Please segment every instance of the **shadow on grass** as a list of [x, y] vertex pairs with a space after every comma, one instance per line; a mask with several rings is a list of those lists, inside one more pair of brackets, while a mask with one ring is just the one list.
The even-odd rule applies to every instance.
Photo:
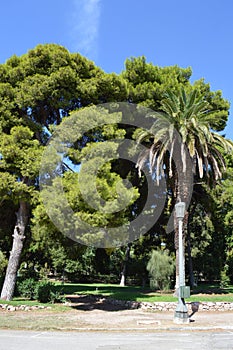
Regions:
[[[129, 309], [131, 305], [124, 305], [115, 303], [114, 305], [109, 300], [109, 298], [116, 300], [130, 301], [141, 302], [139, 301], [148, 302], [176, 302], [177, 298], [173, 296], [173, 291], [161, 293], [162, 292], [151, 290], [150, 288], [144, 289], [140, 287], [132, 286], [123, 287], [116, 285], [92, 284], [70, 284], [68, 283], [63, 285], [57, 285], [57, 290], [62, 291], [72, 303], [71, 307], [73, 307], [78, 310], [84, 310], [89, 311], [95, 309], [114, 311]], [[233, 292], [233, 287], [225, 288], [221, 288], [217, 285], [203, 284], [191, 291], [191, 296], [202, 299], [208, 296], [214, 300], [217, 298], [225, 297], [229, 294]]]
[[218, 294], [219, 295], [226, 295], [232, 293], [233, 293], [233, 288], [232, 286], [227, 288], [221, 288], [220, 286], [216, 285], [206, 285], [204, 284], [197, 287], [192, 290], [192, 295], [203, 294], [214, 295]]
[[144, 289], [141, 287], [124, 287], [113, 285], [105, 285], [95, 284], [91, 285], [81, 284], [66, 284], [62, 285], [58, 285], [56, 288], [61, 292], [61, 291], [65, 294], [67, 299], [71, 302], [71, 307], [72, 307], [78, 310], [82, 310], [89, 311], [95, 309], [110, 311], [116, 311], [128, 309], [132, 307], [128, 304], [123, 305], [121, 304], [113, 303], [109, 299], [119, 300], [124, 301], [133, 301], [137, 303], [139, 301], [151, 301], [152, 296], [156, 295], [156, 301], [159, 301], [160, 297], [163, 302], [164, 298], [168, 297], [168, 302], [172, 297], [172, 291], [169, 295], [160, 293], [156, 293], [150, 289]]
[[66, 284], [62, 285], [57, 285], [56, 288], [57, 290], [66, 294], [75, 294], [79, 295], [82, 294], [84, 295], [88, 294], [102, 296], [106, 297], [110, 297], [114, 299], [118, 299], [122, 300], [133, 301], [137, 300], [137, 298], [146, 298], [150, 299], [152, 291], [154, 293], [151, 289], [144, 289], [141, 287], [132, 287], [126, 286], [124, 287], [112, 285], [105, 285], [95, 284], [91, 285], [81, 284]]
[[103, 298], [91, 295], [87, 296], [69, 296], [68, 294], [67, 299], [72, 303], [71, 306], [72, 308], [78, 310], [83, 311], [87, 311], [98, 310], [114, 312], [115, 311], [121, 311], [129, 309], [129, 307], [122, 305], [117, 304], [113, 304], [109, 302], [108, 298]]

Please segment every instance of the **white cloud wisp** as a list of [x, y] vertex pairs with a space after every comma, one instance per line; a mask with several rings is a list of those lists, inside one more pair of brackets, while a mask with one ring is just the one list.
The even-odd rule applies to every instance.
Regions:
[[99, 26], [101, 10], [101, 0], [73, 0], [73, 12], [71, 18], [71, 47], [73, 51], [79, 52], [84, 55], [91, 59], [96, 60], [98, 53], [98, 40]]

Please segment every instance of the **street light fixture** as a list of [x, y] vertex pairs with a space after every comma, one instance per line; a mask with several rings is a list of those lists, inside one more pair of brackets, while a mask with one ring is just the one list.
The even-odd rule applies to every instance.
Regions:
[[180, 202], [175, 205], [175, 211], [179, 226], [179, 288], [178, 303], [177, 307], [175, 311], [174, 322], [177, 323], [189, 323], [189, 319], [187, 307], [184, 298], [190, 296], [190, 288], [185, 286], [185, 277], [184, 262], [183, 241], [183, 220], [185, 213], [185, 204], [184, 202]]

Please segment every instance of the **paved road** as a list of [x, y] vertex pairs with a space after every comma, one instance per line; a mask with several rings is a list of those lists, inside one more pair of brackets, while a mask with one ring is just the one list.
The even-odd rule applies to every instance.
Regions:
[[181, 332], [183, 331], [171, 332], [148, 333], [142, 332], [133, 333], [99, 332], [49, 332], [8, 331], [0, 330], [0, 350], [67, 350], [130, 350], [171, 350], [169, 349], [177, 350], [196, 349], [200, 350], [233, 349], [233, 331], [211, 332]]

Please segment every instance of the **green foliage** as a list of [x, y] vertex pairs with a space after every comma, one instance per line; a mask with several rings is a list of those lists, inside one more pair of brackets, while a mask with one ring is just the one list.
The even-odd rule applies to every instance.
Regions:
[[2, 251], [0, 249], [0, 277], [3, 275], [8, 262], [8, 261]]
[[37, 296], [37, 290], [36, 292], [37, 287], [37, 283], [35, 279], [31, 278], [27, 278], [29, 279], [22, 280], [17, 283], [17, 288], [19, 295], [25, 298], [27, 298], [31, 300], [35, 300]]
[[[40, 270], [45, 267], [49, 270], [56, 271], [59, 277], [63, 272], [70, 278], [90, 277], [96, 274], [96, 250], [71, 243], [61, 235], [48, 217], [38, 192], [38, 174], [40, 166], [41, 154], [51, 134], [61, 125], [59, 130], [63, 131], [64, 121], [75, 115], [74, 110], [95, 104], [113, 101], [128, 101], [141, 104], [158, 110], [171, 108], [166, 92], [171, 91], [177, 96], [184, 88], [185, 93], [177, 97], [175, 106], [187, 117], [183, 123], [180, 113], [176, 113], [175, 128], [181, 120], [181, 134], [191, 153], [196, 159], [196, 175], [206, 160], [206, 154], [201, 158], [200, 152], [207, 149], [203, 132], [208, 128], [212, 131], [224, 129], [228, 117], [229, 103], [222, 96], [220, 91], [212, 92], [209, 85], [202, 80], [196, 81], [193, 85], [189, 82], [192, 72], [190, 68], [181, 68], [177, 66], [159, 67], [147, 62], [145, 57], [131, 58], [126, 61], [125, 70], [120, 74], [107, 74], [87, 59], [76, 53], [70, 54], [68, 50], [60, 45], [47, 44], [38, 46], [21, 57], [13, 56], [4, 64], [0, 64], [0, 238], [0, 248], [4, 251], [9, 251], [19, 200], [26, 200], [31, 206], [31, 217], [26, 233], [27, 237], [25, 251], [22, 261], [30, 262]], [[96, 122], [108, 122], [103, 128], [94, 127], [87, 133], [74, 142], [67, 155], [67, 159], [77, 166], [84, 157], [90, 160], [89, 165], [82, 168], [86, 173], [86, 180], [81, 192], [78, 174], [66, 170], [61, 180], [69, 204], [77, 217], [96, 227], [96, 238], [101, 237], [100, 227], [114, 227], [127, 224], [133, 216], [137, 216], [143, 206], [146, 195], [143, 179], [139, 179], [131, 165], [112, 161], [102, 163], [106, 156], [117, 153], [116, 145], [109, 140], [116, 138], [122, 139], [132, 134], [132, 130], [113, 121], [109, 113], [92, 113], [92, 117], [84, 112], [81, 120], [77, 118], [78, 123], [91, 127]], [[216, 206], [211, 209], [211, 215], [205, 213], [203, 207], [196, 210], [191, 231], [193, 246], [194, 263], [198, 265], [199, 271], [216, 277], [224, 264], [225, 255], [229, 266], [233, 266], [232, 259], [233, 240], [232, 235], [233, 210], [232, 195], [232, 171], [228, 169], [226, 176], [214, 195]], [[172, 204], [167, 207], [167, 212], [149, 234], [134, 244], [131, 265], [133, 275], [137, 270], [143, 275], [150, 248], [159, 246], [164, 230], [165, 222], [172, 209]], [[119, 248], [106, 258], [104, 273], [112, 273], [118, 277], [124, 257], [124, 250]], [[219, 158], [219, 169], [222, 161], [218, 156], [221, 149], [218, 136], [207, 133], [208, 148], [214, 139], [217, 143], [207, 157], [210, 161], [209, 174], [204, 171], [203, 177], [212, 176], [216, 169], [214, 158]], [[197, 134], [197, 117], [194, 112], [200, 108], [203, 98], [210, 113], [201, 114], [202, 123]], [[102, 165], [97, 173], [96, 184], [97, 192], [89, 191], [94, 188], [91, 174], [87, 172], [93, 169], [97, 163]], [[168, 248], [173, 251], [173, 235], [165, 237]], [[26, 271], [19, 270], [25, 278], [30, 277], [33, 270], [30, 265]], [[133, 187], [128, 188], [122, 178], [132, 180]], [[185, 111], [181, 109], [185, 94], [188, 105]], [[66, 225], [65, 219], [60, 216], [58, 211], [54, 214]], [[75, 223], [83, 234], [83, 228], [78, 219]], [[55, 198], [48, 190], [48, 197], [52, 204]], [[49, 168], [55, 159], [51, 159], [45, 165]], [[194, 130], [197, 142], [195, 145], [192, 137]], [[129, 204], [125, 210], [115, 211], [124, 207], [125, 203]], [[189, 108], [193, 99], [195, 103], [195, 108]], [[105, 200], [101, 206], [98, 196]], [[233, 279], [230, 267], [227, 274]], [[88, 231], [85, 240], [89, 242]], [[0, 275], [2, 265], [0, 255]], [[83, 199], [82, 193], [86, 196], [87, 201]], [[95, 114], [96, 121], [91, 121]], [[218, 178], [222, 175], [217, 171]], [[169, 190], [173, 184], [171, 180]]]
[[150, 284], [152, 288], [157, 288], [161, 290], [168, 290], [170, 287], [171, 280], [171, 276], [173, 275], [175, 267], [175, 263], [173, 258], [169, 255], [167, 251], [153, 250], [151, 254], [150, 259], [147, 265], [147, 270], [149, 271], [150, 279]]
[[[233, 282], [233, 249], [230, 249], [227, 245], [227, 250], [226, 261], [227, 267], [228, 265], [227, 275], [230, 279], [231, 285]], [[232, 241], [232, 236], [231, 239]]]
[[35, 281], [39, 279], [39, 273], [36, 269], [33, 263], [31, 262], [22, 262], [18, 271], [18, 275], [20, 279], [21, 280], [34, 279]]
[[221, 272], [220, 277], [220, 286], [221, 288], [225, 288], [229, 287], [230, 283], [230, 279], [228, 275], [227, 274], [227, 270], [229, 270], [225, 267]]
[[48, 280], [42, 280], [38, 282], [37, 283], [35, 290], [36, 299], [40, 302], [43, 303], [48, 303], [63, 302], [66, 300], [63, 294], [63, 289], [57, 290], [55, 283], [52, 282]]
[[39, 302], [43, 303], [47, 303], [52, 301], [53, 299], [54, 301], [54, 296], [56, 292], [54, 283], [51, 282], [46, 280], [41, 280], [43, 281], [39, 281], [36, 286], [36, 298]]
[[80, 249], [75, 252], [73, 249], [69, 249], [69, 247], [60, 246], [56, 245], [50, 249], [50, 254], [52, 266], [58, 274], [60, 273], [61, 275], [65, 274], [69, 279], [73, 280], [77, 279], [82, 276], [88, 275], [92, 276], [94, 274], [94, 270], [93, 261], [95, 254], [94, 248], [88, 247], [84, 247], [82, 250], [82, 256]]
[[62, 289], [58, 290], [57, 290], [55, 285], [52, 281], [44, 280], [38, 281], [33, 278], [28, 278], [24, 280], [20, 279], [17, 283], [17, 290], [20, 296], [31, 300], [37, 300], [42, 303], [48, 303], [63, 302], [64, 300]]
[[210, 125], [212, 129], [218, 131], [223, 130], [226, 125], [228, 115], [228, 111], [230, 106], [228, 101], [223, 98], [221, 91], [212, 92], [210, 89], [210, 84], [205, 83], [204, 79], [196, 80], [192, 86], [190, 80], [192, 73], [191, 67], [181, 68], [178, 66], [161, 67], [155, 66], [151, 63], [146, 62], [146, 58], [144, 56], [140, 57], [133, 57], [125, 61], [125, 70], [121, 73], [128, 83], [129, 87], [129, 98], [134, 103], [139, 103], [155, 110], [159, 110], [164, 96], [164, 93], [170, 90], [174, 92], [178, 92], [180, 88], [184, 87], [190, 93], [193, 89], [198, 91], [200, 96], [203, 96], [209, 104], [211, 112]]

